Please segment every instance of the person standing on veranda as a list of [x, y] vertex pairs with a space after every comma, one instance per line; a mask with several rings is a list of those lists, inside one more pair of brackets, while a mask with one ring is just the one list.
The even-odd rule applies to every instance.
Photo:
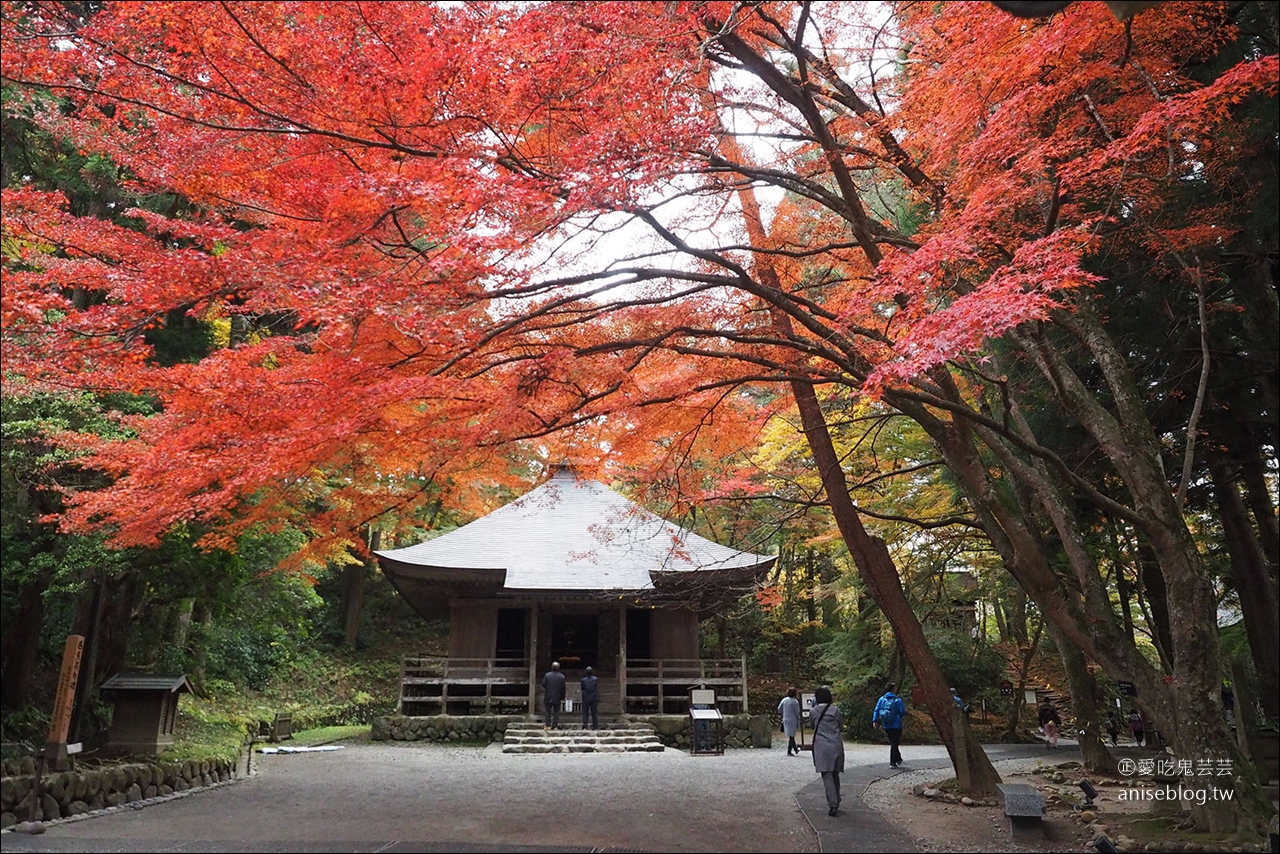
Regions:
[[841, 802], [840, 776], [844, 769], [845, 751], [842, 736], [842, 721], [840, 709], [834, 705], [830, 687], [822, 686], [815, 691], [813, 707], [810, 711], [811, 727], [813, 731], [813, 759], [815, 770], [821, 774], [828, 807], [828, 816], [836, 816]]

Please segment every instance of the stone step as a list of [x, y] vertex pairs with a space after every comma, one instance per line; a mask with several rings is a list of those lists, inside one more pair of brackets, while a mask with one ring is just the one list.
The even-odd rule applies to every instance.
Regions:
[[502, 753], [549, 754], [578, 753], [661, 752], [665, 749], [661, 742], [638, 744], [603, 744], [581, 743], [557, 744], [503, 744]]
[[504, 740], [503, 744], [516, 745], [532, 745], [536, 744], [555, 745], [571, 745], [576, 744], [599, 745], [642, 745], [656, 743], [660, 743], [655, 735], [643, 736], [593, 739], [594, 738], [543, 738], [534, 736], [526, 737], [509, 737]]
[[[635, 730], [639, 729], [652, 731], [652, 724], [617, 721], [602, 721], [599, 731], [614, 730]], [[512, 721], [507, 724], [506, 731], [519, 730], [537, 730], [541, 731], [545, 729], [545, 725], [539, 721]], [[564, 719], [569, 718], [572, 713], [562, 713], [562, 723], [559, 730], [580, 731], [580, 726], [576, 723], [566, 723]]]
[[503, 753], [563, 753], [660, 752], [664, 748], [651, 724], [638, 724], [621, 721], [605, 722], [599, 730], [589, 730], [570, 725], [548, 731], [542, 723], [525, 721], [509, 723], [504, 734]]

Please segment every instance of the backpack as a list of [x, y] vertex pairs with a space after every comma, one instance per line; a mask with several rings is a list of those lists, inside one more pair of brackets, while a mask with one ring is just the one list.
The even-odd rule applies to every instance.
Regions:
[[887, 720], [893, 716], [892, 704], [882, 696], [877, 703], [875, 715], [875, 722], [882, 725]]

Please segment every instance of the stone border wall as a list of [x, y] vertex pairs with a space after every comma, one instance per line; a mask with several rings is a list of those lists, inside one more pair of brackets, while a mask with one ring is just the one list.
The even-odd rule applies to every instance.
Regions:
[[[47, 773], [43, 776], [42, 818], [47, 821], [79, 815], [93, 811], [163, 796], [232, 779], [237, 773], [236, 760], [224, 759], [165, 761], [161, 759], [153, 762], [140, 762], [71, 771]], [[31, 791], [35, 775], [29, 770], [25, 775], [5, 776], [0, 780], [0, 827], [7, 827], [30, 819]]]
[[[463, 742], [499, 742], [503, 740], [508, 723], [527, 721], [526, 716], [453, 716], [445, 715], [414, 717], [397, 715], [374, 717], [370, 734], [373, 740], [416, 741], [420, 740], [440, 743]], [[772, 747], [772, 723], [768, 715], [734, 715], [725, 717], [723, 722], [725, 745], [732, 748]], [[631, 721], [651, 724], [663, 746], [688, 750], [691, 745], [691, 721], [687, 715], [631, 716]]]
[[508, 723], [526, 721], [525, 716], [501, 716], [493, 715], [459, 716], [442, 715], [413, 717], [398, 715], [374, 717], [371, 727], [371, 739], [377, 740], [416, 741], [420, 740], [443, 743], [462, 742], [499, 742], [503, 740]]

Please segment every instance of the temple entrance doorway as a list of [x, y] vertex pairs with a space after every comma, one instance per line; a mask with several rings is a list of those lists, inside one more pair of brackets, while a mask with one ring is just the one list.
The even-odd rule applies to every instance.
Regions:
[[581, 670], [588, 666], [600, 669], [599, 650], [599, 616], [595, 614], [558, 614], [552, 616], [551, 631], [551, 652], [553, 661], [560, 661], [563, 670]]

